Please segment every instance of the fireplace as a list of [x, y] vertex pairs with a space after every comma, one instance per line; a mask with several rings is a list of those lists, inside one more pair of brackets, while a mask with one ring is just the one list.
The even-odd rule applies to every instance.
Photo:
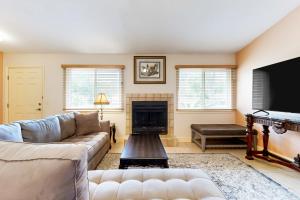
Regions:
[[132, 129], [133, 133], [143, 133], [141, 134], [150, 133], [167, 134], [168, 132], [168, 102], [166, 101], [132, 101]]

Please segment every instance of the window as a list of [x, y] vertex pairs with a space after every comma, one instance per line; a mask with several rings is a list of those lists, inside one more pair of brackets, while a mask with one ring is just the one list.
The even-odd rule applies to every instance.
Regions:
[[236, 70], [231, 68], [182, 68], [178, 67], [177, 70], [177, 109], [189, 110], [206, 109], [235, 109], [236, 83]]
[[105, 108], [113, 110], [114, 109], [118, 110], [123, 109], [123, 67], [109, 67], [105, 68], [105, 66], [99, 67], [77, 67], [72, 68], [72, 66], [64, 67], [63, 65], [64, 69], [64, 89], [65, 103], [64, 108], [67, 110], [86, 110], [95, 109], [94, 100], [96, 95], [101, 92], [105, 93], [110, 103], [109, 105], [105, 105]]

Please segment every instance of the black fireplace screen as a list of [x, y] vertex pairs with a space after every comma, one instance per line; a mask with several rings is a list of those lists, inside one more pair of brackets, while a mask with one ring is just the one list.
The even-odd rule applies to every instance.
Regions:
[[166, 101], [133, 101], [132, 104], [132, 127], [133, 133], [150, 133], [167, 134], [168, 128], [167, 130], [168, 124], [168, 102]]

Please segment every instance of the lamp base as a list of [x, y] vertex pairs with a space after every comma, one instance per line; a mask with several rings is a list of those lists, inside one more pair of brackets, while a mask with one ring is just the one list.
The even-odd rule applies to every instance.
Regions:
[[100, 120], [103, 120], [103, 109], [101, 105], [100, 114]]

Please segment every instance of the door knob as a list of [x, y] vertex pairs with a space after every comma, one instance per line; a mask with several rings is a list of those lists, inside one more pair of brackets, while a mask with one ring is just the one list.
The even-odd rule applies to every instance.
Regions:
[[39, 108], [35, 110], [41, 111], [41, 108]]
[[38, 105], [41, 106], [42, 105], [39, 101]]

